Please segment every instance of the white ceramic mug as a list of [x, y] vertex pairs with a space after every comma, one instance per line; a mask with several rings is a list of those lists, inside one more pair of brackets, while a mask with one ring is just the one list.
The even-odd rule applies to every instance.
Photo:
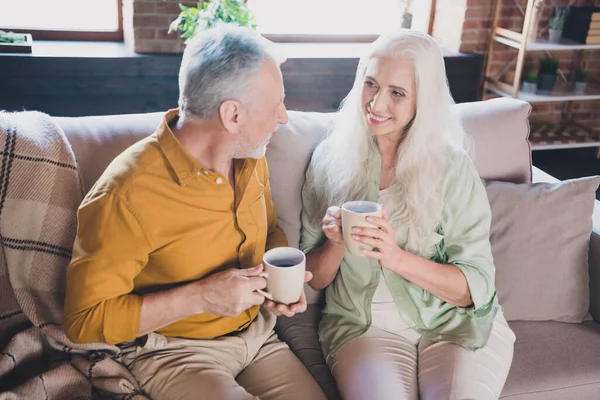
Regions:
[[259, 275], [263, 277], [267, 280], [267, 285], [266, 290], [256, 290], [267, 298], [275, 302], [288, 305], [297, 303], [300, 299], [304, 285], [306, 262], [306, 256], [301, 250], [290, 247], [279, 247], [266, 252], [263, 257], [264, 272]]
[[358, 256], [365, 256], [362, 252], [363, 248], [368, 250], [372, 249], [356, 241], [352, 238], [353, 234], [352, 229], [354, 227], [358, 227], [377, 228], [377, 226], [371, 224], [366, 221], [367, 216], [373, 216], [382, 217], [382, 206], [378, 203], [367, 201], [350, 201], [352, 202], [347, 202], [342, 205], [342, 231], [346, 248], [346, 249], [351, 255]]

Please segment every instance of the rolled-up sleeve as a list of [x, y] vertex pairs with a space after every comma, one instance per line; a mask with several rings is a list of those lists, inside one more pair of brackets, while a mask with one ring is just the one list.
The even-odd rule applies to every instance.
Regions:
[[446, 191], [442, 229], [444, 235], [445, 251], [448, 263], [454, 265], [461, 270], [466, 277], [474, 307], [472, 311], [476, 312], [480, 309], [485, 308], [492, 302], [495, 296], [495, 268], [491, 249], [490, 238], [491, 212], [484, 185], [479, 177], [475, 167], [466, 155], [457, 161], [456, 169], [445, 184]]
[[152, 246], [138, 219], [125, 200], [114, 194], [100, 192], [89, 196], [79, 208], [77, 234], [74, 245], [72, 260], [67, 270], [67, 280], [63, 322], [66, 333], [70, 340], [77, 343], [104, 342], [110, 344], [115, 344], [135, 339], [139, 324], [142, 302], [141, 296], [132, 293], [134, 286], [134, 280], [147, 263]]

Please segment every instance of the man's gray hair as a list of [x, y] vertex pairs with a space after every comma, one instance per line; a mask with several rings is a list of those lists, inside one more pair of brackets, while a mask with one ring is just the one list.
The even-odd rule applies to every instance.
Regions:
[[211, 119], [217, 113], [220, 106], [225, 100], [235, 100], [246, 102], [251, 96], [251, 91], [254, 79], [266, 60], [270, 60], [279, 65], [284, 62], [285, 58], [278, 54], [274, 44], [256, 32], [248, 28], [240, 27], [231, 24], [200, 31], [187, 45], [183, 55], [179, 76], [179, 107], [182, 114], [192, 115], [204, 119]]

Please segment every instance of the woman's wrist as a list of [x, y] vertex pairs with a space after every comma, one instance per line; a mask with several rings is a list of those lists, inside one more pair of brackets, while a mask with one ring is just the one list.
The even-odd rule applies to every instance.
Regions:
[[399, 246], [394, 257], [395, 262], [393, 263], [394, 267], [394, 272], [402, 276], [406, 270], [407, 265], [410, 261], [409, 259], [412, 254], [403, 250]]
[[330, 239], [328, 239], [325, 244], [327, 252], [333, 252], [331, 253], [338, 255], [340, 259], [344, 257], [345, 253], [345, 246], [344, 242], [339, 243], [334, 241]]

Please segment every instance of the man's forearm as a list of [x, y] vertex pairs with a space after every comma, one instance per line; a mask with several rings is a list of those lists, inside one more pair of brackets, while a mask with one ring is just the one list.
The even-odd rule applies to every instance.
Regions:
[[144, 295], [143, 298], [139, 326], [137, 332], [136, 337], [142, 336], [157, 330], [163, 327], [178, 321], [203, 312], [199, 303], [195, 297], [190, 283], [179, 287], [159, 292]]

